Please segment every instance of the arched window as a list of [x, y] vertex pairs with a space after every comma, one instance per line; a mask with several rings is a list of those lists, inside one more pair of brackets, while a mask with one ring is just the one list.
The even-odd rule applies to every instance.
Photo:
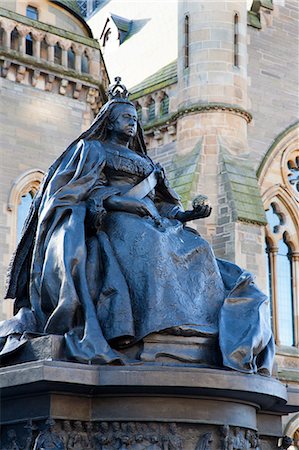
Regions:
[[288, 175], [288, 181], [293, 188], [296, 194], [298, 195], [299, 191], [299, 156], [295, 156], [295, 157], [289, 159], [287, 164], [288, 168], [288, 172], [287, 177]]
[[89, 73], [89, 59], [85, 51], [82, 55], [81, 60], [81, 72], [84, 73]]
[[16, 28], [14, 28], [11, 34], [11, 49], [17, 51], [19, 51], [19, 34]]
[[135, 105], [136, 110], [137, 114], [137, 117], [140, 122], [142, 122], [142, 106], [137, 102]]
[[8, 200], [7, 209], [11, 212], [10, 221], [11, 233], [12, 237], [11, 242], [11, 252], [14, 248], [21, 235], [21, 232], [33, 198], [39, 187], [44, 175], [44, 172], [38, 169], [33, 169], [21, 175], [13, 184], [10, 191]]
[[21, 237], [22, 233], [22, 231], [25, 221], [30, 209], [31, 204], [33, 199], [34, 193], [33, 191], [29, 191], [21, 196], [21, 200], [18, 206], [17, 219], [17, 241], [19, 241]]
[[267, 262], [266, 271], [268, 278], [268, 293], [271, 301], [272, 323], [276, 344], [284, 346], [299, 346], [299, 306], [298, 302], [299, 296], [299, 193], [298, 189], [299, 177], [299, 167], [298, 132], [297, 126], [293, 126], [288, 133], [284, 132], [271, 147], [266, 155], [258, 173], [262, 196], [264, 202], [268, 224], [265, 231], [266, 239], [266, 250]]
[[237, 13], [235, 13], [234, 18], [234, 65], [235, 67], [239, 67], [239, 17]]
[[25, 51], [27, 55], [31, 55], [32, 57], [33, 53], [33, 42], [31, 34], [28, 34], [26, 37], [26, 47]]
[[[287, 233], [284, 232], [281, 239], [277, 241], [266, 239], [266, 250], [268, 258], [269, 293], [271, 303], [272, 319], [273, 321], [273, 309], [276, 308], [276, 321], [275, 327], [279, 335], [279, 343], [282, 345], [293, 346], [295, 343], [294, 316], [294, 290], [292, 260], [292, 251], [287, 239]], [[272, 223], [278, 222], [273, 207], [272, 211], [268, 210], [267, 217], [270, 227]], [[273, 229], [280, 226], [275, 224]], [[277, 234], [280, 230], [277, 228]], [[269, 222], [270, 217], [271, 222]]]
[[168, 114], [169, 112], [169, 99], [168, 95], [164, 93], [164, 95], [160, 103], [160, 116], [164, 116]]
[[189, 15], [185, 15], [184, 22], [184, 67], [185, 69], [189, 67], [189, 62], [190, 56], [189, 52], [190, 44], [190, 30]]
[[54, 63], [60, 65], [62, 64], [62, 50], [59, 43], [57, 43], [54, 47]]
[[154, 99], [151, 99], [148, 105], [148, 121], [151, 121], [155, 119], [155, 103]]
[[69, 48], [67, 53], [68, 59], [68, 68], [73, 69], [75, 69], [75, 54], [72, 48]]
[[37, 8], [32, 6], [28, 5], [26, 9], [26, 17], [27, 17], [34, 20], [38, 20], [38, 12]]

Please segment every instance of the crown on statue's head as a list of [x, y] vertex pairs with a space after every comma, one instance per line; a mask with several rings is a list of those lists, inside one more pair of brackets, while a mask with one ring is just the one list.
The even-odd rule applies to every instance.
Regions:
[[109, 89], [108, 90], [108, 96], [109, 100], [118, 99], [122, 99], [127, 100], [129, 95], [129, 93], [126, 88], [125, 85], [121, 84], [121, 77], [117, 76], [119, 77], [115, 77], [115, 84], [110, 85]]

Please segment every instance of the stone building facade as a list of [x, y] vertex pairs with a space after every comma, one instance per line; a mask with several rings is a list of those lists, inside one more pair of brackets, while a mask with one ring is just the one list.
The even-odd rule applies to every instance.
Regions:
[[[150, 155], [164, 165], [170, 182], [180, 195], [185, 206], [189, 207], [196, 194], [207, 194], [214, 213], [207, 219], [193, 224], [212, 245], [217, 256], [233, 261], [253, 272], [260, 286], [271, 298], [273, 328], [277, 345], [276, 372], [280, 380], [288, 386], [290, 403], [299, 405], [299, 207], [299, 190], [298, 97], [296, 87], [298, 83], [298, 4], [296, 0], [224, 1], [188, 0], [160, 2], [138, 2], [138, 8], [131, 2], [112, 1], [94, 2], [95, 10], [89, 1], [90, 26], [102, 44], [106, 32], [105, 61], [118, 59], [119, 75], [126, 71], [122, 81], [128, 84], [139, 115], [143, 122]], [[0, 295], [3, 299], [5, 273], [17, 241], [21, 220], [27, 204], [38, 187], [45, 171], [70, 141], [88, 126], [104, 99], [108, 78], [100, 47], [72, 1], [33, 0], [29, 2], [0, 1], [0, 90], [1, 94], [0, 201]], [[299, 439], [299, 414], [286, 418], [284, 432], [294, 438], [294, 449]], [[2, 318], [10, 316], [13, 304], [8, 300], [0, 305]], [[136, 84], [139, 64], [146, 77]], [[137, 56], [134, 48], [143, 50]], [[109, 56], [109, 45], [114, 56]]]
[[[100, 38], [109, 25], [111, 31], [105, 42], [105, 57], [109, 71], [110, 52], [118, 57], [120, 66], [137, 67], [133, 45], [145, 52], [140, 63], [143, 72], [150, 72], [148, 77], [134, 85], [136, 74], [131, 78], [126, 70], [123, 81], [130, 85], [131, 97], [143, 122], [150, 155], [164, 165], [170, 182], [180, 195], [185, 206], [191, 206], [192, 198], [199, 194], [207, 195], [213, 208], [211, 216], [206, 220], [193, 224], [212, 245], [217, 256], [233, 261], [254, 273], [260, 286], [271, 298], [272, 321], [277, 347], [277, 368], [279, 380], [288, 384], [290, 402], [299, 403], [299, 164], [298, 117], [298, 4], [295, 0], [229, 1], [192, 1], [166, 2], [170, 11], [176, 11], [176, 25], [170, 13], [169, 18], [177, 33], [177, 42], [173, 41], [160, 26], [160, 22], [168, 23], [168, 16], [156, 17], [155, 2], [145, 2], [143, 15], [133, 1], [128, 6], [112, 0], [98, 5], [88, 22]], [[299, 414], [285, 420], [285, 432], [298, 440]], [[161, 60], [162, 46], [166, 38], [170, 49], [159, 69], [150, 71]], [[125, 40], [120, 39], [123, 23], [130, 23]], [[136, 31], [136, 25], [144, 18], [151, 24]], [[145, 39], [150, 40], [155, 53], [146, 53]], [[175, 49], [176, 57], [171, 62], [168, 57]], [[118, 21], [106, 22], [117, 15]], [[116, 75], [113, 64], [110, 75]], [[155, 3], [149, 15], [150, 3]]]
[[[0, 223], [0, 296], [3, 300], [5, 275], [19, 236], [22, 223], [32, 197], [36, 191], [46, 170], [70, 142], [82, 131], [88, 127], [102, 103], [109, 83], [107, 73], [98, 42], [94, 40], [90, 29], [81, 16], [78, 7], [72, 9], [70, 1], [66, 7], [64, 2], [53, 2], [45, 0], [33, 1], [28, 2], [8, 2], [4, 1], [0, 3], [0, 92], [1, 96], [0, 109], [1, 118], [0, 149], [0, 202], [1, 206]], [[1, 301], [1, 317], [6, 318], [12, 314], [12, 300]]]

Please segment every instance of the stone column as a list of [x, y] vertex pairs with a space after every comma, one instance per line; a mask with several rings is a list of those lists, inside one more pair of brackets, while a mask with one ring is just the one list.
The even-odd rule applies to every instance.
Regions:
[[10, 49], [11, 47], [11, 34], [16, 25], [16, 23], [2, 18], [1, 21], [1, 25], [4, 31], [3, 42], [4, 46], [6, 49]]
[[40, 32], [36, 30], [34, 30], [33, 32], [32, 30], [33, 44], [33, 56], [39, 61], [41, 57], [41, 41], [44, 39], [45, 33]]
[[54, 63], [54, 47], [57, 41], [57, 37], [47, 34], [46, 35], [46, 41], [48, 45], [48, 62], [53, 63]]
[[77, 44], [73, 46], [73, 47], [75, 54], [75, 70], [80, 73], [81, 73], [81, 57], [83, 52], [83, 48], [81, 45]]
[[29, 33], [31, 31], [30, 28], [22, 26], [23, 25], [19, 25], [17, 26], [17, 30], [18, 32], [20, 37], [19, 48], [20, 53], [24, 55], [25, 53], [26, 55], [26, 37]]
[[59, 42], [62, 50], [62, 66], [66, 67], [67, 69], [68, 65], [68, 50], [70, 47], [72, 43], [73, 42], [63, 39], [62, 41], [62, 38]]

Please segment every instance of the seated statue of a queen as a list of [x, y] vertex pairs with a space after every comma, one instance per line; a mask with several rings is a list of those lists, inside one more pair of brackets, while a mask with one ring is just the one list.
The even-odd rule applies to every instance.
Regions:
[[[274, 347], [270, 324], [268, 299], [255, 285], [252, 275], [230, 262], [217, 259], [208, 243], [193, 229], [186, 226], [186, 222], [210, 216], [211, 207], [199, 201], [192, 210], [184, 211], [178, 195], [169, 185], [163, 168], [147, 155], [142, 129], [134, 106], [127, 98], [127, 91], [119, 80], [110, 90], [110, 99], [102, 108], [89, 129], [80, 135], [51, 166], [34, 200], [23, 230], [23, 234], [10, 267], [6, 297], [14, 299], [14, 318], [0, 323], [0, 333], [3, 355], [23, 344], [27, 336], [55, 334], [64, 336], [68, 359], [103, 364], [124, 364], [130, 362], [127, 349], [138, 348], [135, 359], [142, 359], [143, 343], [154, 335], [205, 339], [216, 344], [213, 348], [219, 353], [218, 365], [243, 372], [269, 375], [271, 371]], [[209, 363], [199, 354], [198, 359], [192, 355], [192, 363]]]

